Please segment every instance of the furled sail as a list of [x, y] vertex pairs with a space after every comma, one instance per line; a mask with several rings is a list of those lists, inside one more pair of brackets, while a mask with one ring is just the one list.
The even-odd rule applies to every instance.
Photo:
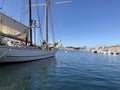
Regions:
[[10, 17], [9, 17], [2, 13], [0, 13], [0, 35], [5, 37], [9, 37], [10, 38], [19, 40], [24, 41], [25, 41], [26, 38], [28, 34], [28, 30], [29, 31], [27, 26], [26, 26], [15, 20]]

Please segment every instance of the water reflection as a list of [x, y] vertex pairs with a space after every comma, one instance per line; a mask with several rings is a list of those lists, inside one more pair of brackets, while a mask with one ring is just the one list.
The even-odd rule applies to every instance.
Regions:
[[56, 59], [54, 58], [50, 58], [48, 59], [40, 60], [32, 62], [23, 63], [19, 64], [2, 65], [0, 65], [0, 90], [46, 90], [46, 89], [48, 82], [48, 78], [50, 74], [50, 73], [54, 73], [56, 69], [55, 70], [56, 64]]

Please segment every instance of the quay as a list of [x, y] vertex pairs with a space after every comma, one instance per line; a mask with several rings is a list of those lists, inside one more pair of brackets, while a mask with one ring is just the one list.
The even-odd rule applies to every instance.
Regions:
[[96, 53], [108, 54], [115, 55], [119, 55], [120, 53], [120, 45], [113, 45], [109, 46], [104, 46], [91, 48], [90, 51]]

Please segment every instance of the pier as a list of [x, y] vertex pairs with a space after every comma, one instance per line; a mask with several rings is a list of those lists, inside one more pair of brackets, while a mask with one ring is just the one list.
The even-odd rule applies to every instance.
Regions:
[[117, 55], [120, 54], [120, 45], [112, 45], [110, 46], [104, 46], [91, 48], [90, 51], [96, 53], [109, 54], [113, 55], [113, 54]]

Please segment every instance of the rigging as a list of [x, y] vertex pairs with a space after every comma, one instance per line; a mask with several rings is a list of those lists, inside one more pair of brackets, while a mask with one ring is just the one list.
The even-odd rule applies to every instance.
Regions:
[[0, 8], [1, 12], [5, 1], [6, 0], [2, 0]]
[[49, 6], [49, 12], [50, 10], [49, 14], [50, 12], [50, 18], [51, 24], [50, 22], [51, 26], [52, 34], [53, 43], [55, 43], [55, 38], [54, 29], [52, 16], [51, 6]]
[[[41, 39], [40, 42], [42, 40], [43, 42], [43, 31], [41, 25], [41, 21], [39, 11], [38, 7], [36, 7], [37, 14], [38, 20], [39, 24], [38, 22], [39, 26], [38, 24], [39, 27]], [[36, 5], [37, 4], [37, 0], [35, 0]]]

